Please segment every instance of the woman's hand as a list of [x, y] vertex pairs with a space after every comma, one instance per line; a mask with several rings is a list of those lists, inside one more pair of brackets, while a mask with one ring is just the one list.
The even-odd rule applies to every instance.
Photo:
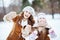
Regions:
[[24, 28], [22, 28], [22, 33], [23, 37], [24, 37], [28, 36], [31, 31], [31, 25], [26, 25], [26, 27]]

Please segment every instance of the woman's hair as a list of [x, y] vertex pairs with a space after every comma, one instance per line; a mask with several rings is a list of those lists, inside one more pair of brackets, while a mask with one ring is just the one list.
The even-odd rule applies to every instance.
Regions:
[[28, 18], [28, 24], [32, 26], [33, 26], [35, 22], [32, 15]]
[[[28, 19], [28, 24], [32, 26], [33, 26], [33, 25], [35, 22], [32, 15], [30, 15], [30, 17]], [[24, 17], [24, 12], [22, 12], [20, 18], [21, 16], [21, 19], [25, 18]], [[22, 20], [21, 20], [21, 21], [22, 21]]]

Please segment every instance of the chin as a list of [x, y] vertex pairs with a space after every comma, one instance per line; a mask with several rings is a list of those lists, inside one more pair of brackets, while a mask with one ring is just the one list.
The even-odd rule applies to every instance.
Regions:
[[27, 19], [29, 17], [24, 17]]

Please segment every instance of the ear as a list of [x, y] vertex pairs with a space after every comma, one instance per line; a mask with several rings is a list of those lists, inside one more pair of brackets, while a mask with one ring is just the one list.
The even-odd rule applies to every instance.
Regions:
[[19, 20], [19, 16], [17, 16], [11, 20], [13, 20], [13, 22], [18, 22]]

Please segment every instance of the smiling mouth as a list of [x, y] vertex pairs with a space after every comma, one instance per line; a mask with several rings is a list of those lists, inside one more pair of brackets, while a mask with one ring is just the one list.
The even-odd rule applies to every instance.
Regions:
[[29, 17], [27, 15], [24, 16]]

